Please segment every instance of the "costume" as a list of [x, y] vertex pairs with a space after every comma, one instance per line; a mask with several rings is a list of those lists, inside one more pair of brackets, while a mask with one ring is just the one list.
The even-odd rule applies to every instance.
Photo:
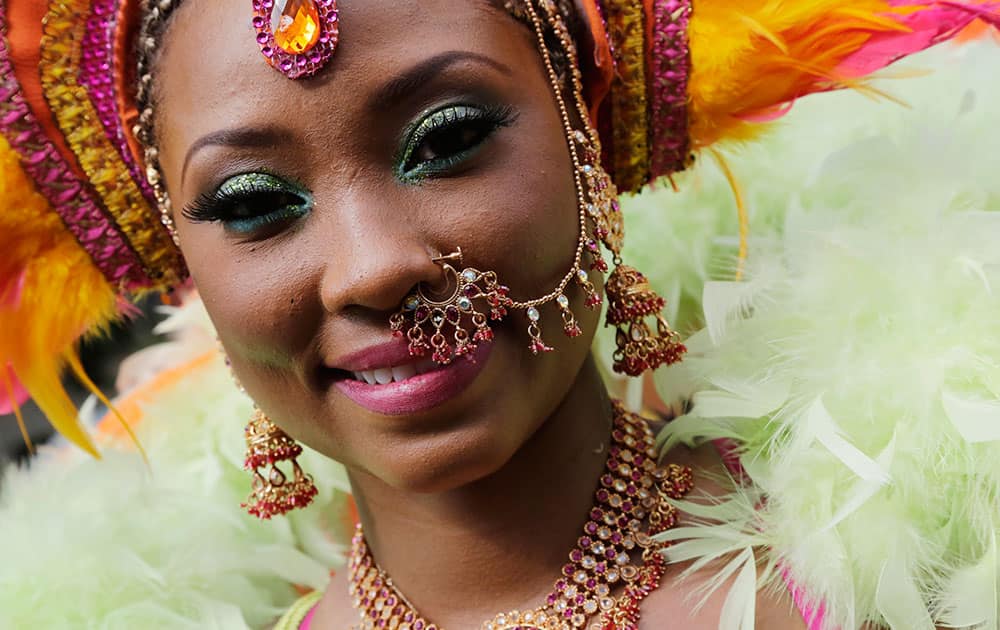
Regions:
[[[809, 345], [775, 349], [759, 331], [803, 328], [802, 335], [814, 334], [797, 316], [799, 307], [833, 315], [820, 301], [804, 302], [794, 281], [804, 268], [845, 278], [842, 268], [810, 268], [816, 253], [762, 249], [746, 268], [751, 282], [735, 285], [709, 284], [705, 294], [707, 332], [689, 342], [695, 359], [660, 374], [666, 399], [693, 395], [694, 411], [670, 426], [664, 440], [740, 439], [743, 466], [756, 485], [738, 490], [719, 509], [686, 508], [719, 526], [675, 530], [664, 536], [680, 542], [667, 557], [709, 558], [735, 549], [739, 554], [729, 569], [741, 571], [726, 627], [746, 627], [754, 586], [753, 549], [766, 543], [771, 576], [787, 573], [816, 601], [824, 603], [827, 622], [849, 627], [870, 618], [900, 628], [921, 627], [913, 612], [930, 608], [936, 619], [990, 628], [989, 599], [997, 596], [977, 577], [996, 573], [994, 544], [982, 538], [994, 531], [989, 471], [966, 471], [959, 484], [985, 512], [958, 525], [960, 541], [946, 557], [958, 569], [930, 575], [924, 568], [945, 545], [942, 541], [920, 556], [908, 547], [858, 579], [825, 580], [808, 555], [819, 536], [840, 536], [839, 527], [864, 527], [864, 506], [888, 484], [896, 452], [926, 454], [927, 445], [898, 444], [891, 439], [855, 447], [833, 421], [820, 388], [801, 388], [797, 378], [775, 376], [778, 365], [796, 374], [784, 361]], [[82, 374], [70, 348], [81, 330], [102, 325], [120, 308], [119, 293], [168, 286], [184, 275], [177, 253], [142, 200], [163, 202], [149, 154], [124, 132], [135, 111], [116, 102], [129, 82], [129, 72], [118, 65], [109, 81], [100, 82], [99, 62], [129, 37], [129, 11], [100, 3], [85, 23], [63, 3], [55, 3], [46, 25], [42, 81], [35, 86], [25, 63], [5, 71], [3, 176], [0, 198], [20, 212], [4, 213], [4, 243], [13, 254], [0, 263], [0, 354], [12, 399], [21, 382], [69, 439], [92, 452], [95, 446], [58, 387], [58, 366], [63, 362]], [[706, 150], [722, 139], [749, 139], [760, 120], [782, 115], [793, 98], [841, 84], [860, 87], [859, 78], [899, 57], [951, 36], [977, 15], [996, 21], [991, 3], [919, 5], [863, 3], [848, 10], [834, 3], [814, 3], [774, 15], [771, 4], [741, 8], [743, 19], [733, 20], [734, 7], [653, 2], [589, 4], [597, 45], [586, 88], [593, 115], [609, 122], [602, 158], [617, 185], [626, 192], [685, 165], [691, 150]], [[772, 469], [753, 466], [787, 446], [809, 465], [846, 466], [836, 484], [843, 497], [820, 511], [816, 528], [784, 533], [779, 525], [814, 510], [809, 500], [785, 505], [775, 497], [793, 496]], [[930, 455], [943, 461], [971, 461], [970, 451], [996, 440], [987, 392], [996, 393], [995, 371], [984, 376], [978, 372], [934, 394], [950, 418], [976, 418], [980, 421], [954, 420], [964, 444]], [[4, 17], [13, 57], [0, 54], [5, 63], [19, 54], [13, 42], [29, 43], [43, 8], [7, 2]], [[965, 253], [961, 269], [988, 288], [996, 261], [982, 248]], [[679, 28], [690, 33], [690, 55], [656, 71], [645, 69], [664, 60], [647, 52], [676, 50]], [[94, 127], [81, 129], [68, 104], [81, 97], [103, 115], [89, 118]], [[948, 243], [966, 243], [970, 235], [992, 233], [958, 218]], [[77, 85], [53, 82], [52, 72], [67, 62], [80, 71]], [[966, 327], [989, 319], [987, 303], [963, 315]], [[940, 226], [939, 208], [924, 196], [927, 225]], [[660, 17], [665, 30], [646, 47], [639, 24], [655, 30]], [[315, 585], [318, 577], [304, 566], [287, 580]], [[799, 213], [790, 213], [788, 234], [802, 235]], [[844, 385], [839, 389], [849, 402], [871, 403]], [[951, 379], [967, 357], [962, 355], [939, 381]], [[816, 213], [823, 228], [847, 222]], [[995, 344], [995, 330], [985, 329], [976, 339]], [[761, 295], [751, 317], [734, 317]], [[45, 334], [15, 334], [28, 324]], [[870, 592], [876, 574], [875, 601], [857, 595]], [[796, 252], [804, 262], [782, 268]], [[970, 287], [949, 284], [964, 298]], [[94, 156], [117, 155], [109, 166]], [[855, 207], [848, 217], [863, 215], [867, 207]], [[896, 356], [890, 344], [878, 357]], [[958, 501], [949, 513], [959, 513], [966, 503]], [[974, 356], [992, 357], [988, 345]], [[264, 618], [258, 608], [246, 623]], [[918, 543], [928, 534], [922, 530], [911, 537]], [[309, 467], [321, 492], [324, 481]], [[688, 133], [676, 134], [680, 118]], [[533, 343], [545, 344], [529, 327]], [[678, 115], [678, 98], [689, 111]], [[54, 124], [41, 114], [54, 111]], [[718, 77], [744, 76], [730, 83]], [[955, 249], [942, 248], [942, 260]]]

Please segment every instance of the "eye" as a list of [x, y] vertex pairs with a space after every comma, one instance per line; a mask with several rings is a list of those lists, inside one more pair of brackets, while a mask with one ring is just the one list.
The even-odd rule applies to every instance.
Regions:
[[281, 227], [308, 214], [314, 205], [311, 194], [299, 186], [267, 173], [248, 173], [235, 176], [227, 180], [213, 192], [201, 196], [184, 209], [182, 213], [188, 220], [198, 223], [222, 223], [226, 231], [237, 234], [258, 236]]
[[407, 135], [397, 168], [400, 178], [406, 180], [418, 180], [431, 175], [445, 173], [473, 155], [494, 132], [513, 123], [515, 118], [512, 108], [466, 105], [453, 105], [435, 111], [427, 115], [413, 126]]

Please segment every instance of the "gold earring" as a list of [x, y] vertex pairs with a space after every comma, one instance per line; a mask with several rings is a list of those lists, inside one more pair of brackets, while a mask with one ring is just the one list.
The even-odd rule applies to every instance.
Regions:
[[[605, 286], [609, 304], [606, 324], [617, 328], [613, 370], [632, 376], [680, 361], [686, 352], [686, 348], [661, 314], [666, 302], [650, 286], [645, 276], [636, 269], [623, 264], [621, 254], [624, 244], [624, 220], [619, 203], [617, 189], [601, 163], [601, 147], [599, 137], [590, 120], [573, 40], [554, 3], [542, 2], [550, 26], [561, 43], [572, 66], [573, 90], [577, 113], [586, 130], [572, 130], [567, 121], [566, 128], [570, 145], [579, 144], [582, 164], [574, 162], [587, 185], [587, 197], [583, 202], [593, 228], [591, 240], [581, 239], [581, 245], [592, 257], [592, 271], [608, 272], [608, 266], [600, 254], [599, 242], [611, 252], [615, 267]], [[540, 44], [544, 47], [544, 35], [536, 12], [529, 2], [529, 12], [535, 25]], [[646, 324], [647, 318], [655, 318], [655, 328]], [[556, 81], [551, 63], [547, 63], [551, 78]], [[553, 89], [559, 91], [559, 83], [553, 83]]]
[[[246, 502], [240, 505], [250, 514], [266, 521], [276, 515], [283, 515], [294, 509], [307, 507], [318, 493], [311, 476], [304, 473], [296, 460], [302, 453], [302, 447], [267, 418], [263, 412], [255, 406], [250, 420], [245, 428], [246, 450], [244, 469], [252, 472], [251, 490]], [[246, 395], [246, 391], [232, 369], [232, 364], [218, 337], [217, 344], [233, 381], [239, 390]], [[280, 462], [291, 462], [292, 480], [276, 465]]]
[[[254, 413], [245, 430], [247, 450], [244, 468], [252, 473], [252, 488], [247, 501], [241, 506], [254, 516], [266, 520], [278, 515], [283, 515], [294, 509], [307, 507], [318, 493], [311, 476], [304, 473], [296, 460], [302, 454], [302, 447], [267, 418], [258, 408]], [[291, 479], [277, 466], [281, 462], [291, 462]]]

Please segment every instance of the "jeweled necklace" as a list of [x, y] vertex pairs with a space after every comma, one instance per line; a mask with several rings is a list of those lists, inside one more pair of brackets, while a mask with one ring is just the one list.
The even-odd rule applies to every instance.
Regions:
[[[658, 466], [654, 433], [643, 419], [626, 411], [619, 402], [615, 402], [612, 444], [589, 517], [560, 577], [543, 605], [528, 612], [515, 611], [498, 615], [482, 624], [482, 630], [569, 630], [586, 627], [590, 630], [633, 630], [638, 627], [641, 602], [659, 586], [666, 567], [662, 552], [666, 544], [655, 541], [653, 536], [673, 527], [677, 521], [677, 511], [669, 501], [684, 497], [694, 486], [691, 469], [675, 465]], [[359, 525], [353, 541], [349, 565], [349, 583], [353, 604], [361, 616], [360, 629], [384, 628], [396, 630], [441, 630], [438, 626], [425, 620], [395, 587], [391, 579], [375, 562]], [[640, 554], [641, 561], [638, 566], [632, 562], [634, 554]]]

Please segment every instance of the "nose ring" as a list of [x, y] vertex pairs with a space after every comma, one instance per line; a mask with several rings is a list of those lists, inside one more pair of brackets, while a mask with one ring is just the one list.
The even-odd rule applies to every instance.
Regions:
[[[495, 338], [489, 322], [503, 320], [512, 304], [508, 288], [500, 284], [496, 273], [491, 271], [484, 272], [464, 265], [463, 251], [459, 248], [451, 254], [435, 256], [430, 260], [441, 266], [450, 283], [454, 280], [454, 291], [445, 299], [433, 298], [431, 289], [423, 283], [418, 284], [413, 292], [404, 300], [402, 308], [389, 319], [394, 337], [408, 339], [410, 356], [422, 357], [430, 353], [433, 361], [442, 365], [449, 365], [455, 358], [464, 356], [470, 359], [480, 344], [490, 342]], [[463, 269], [460, 273], [453, 264]]]
[[461, 247], [458, 247], [456, 251], [450, 254], [437, 256], [432, 258], [432, 262], [443, 267], [450, 266], [452, 262], [462, 266], [464, 258]]

